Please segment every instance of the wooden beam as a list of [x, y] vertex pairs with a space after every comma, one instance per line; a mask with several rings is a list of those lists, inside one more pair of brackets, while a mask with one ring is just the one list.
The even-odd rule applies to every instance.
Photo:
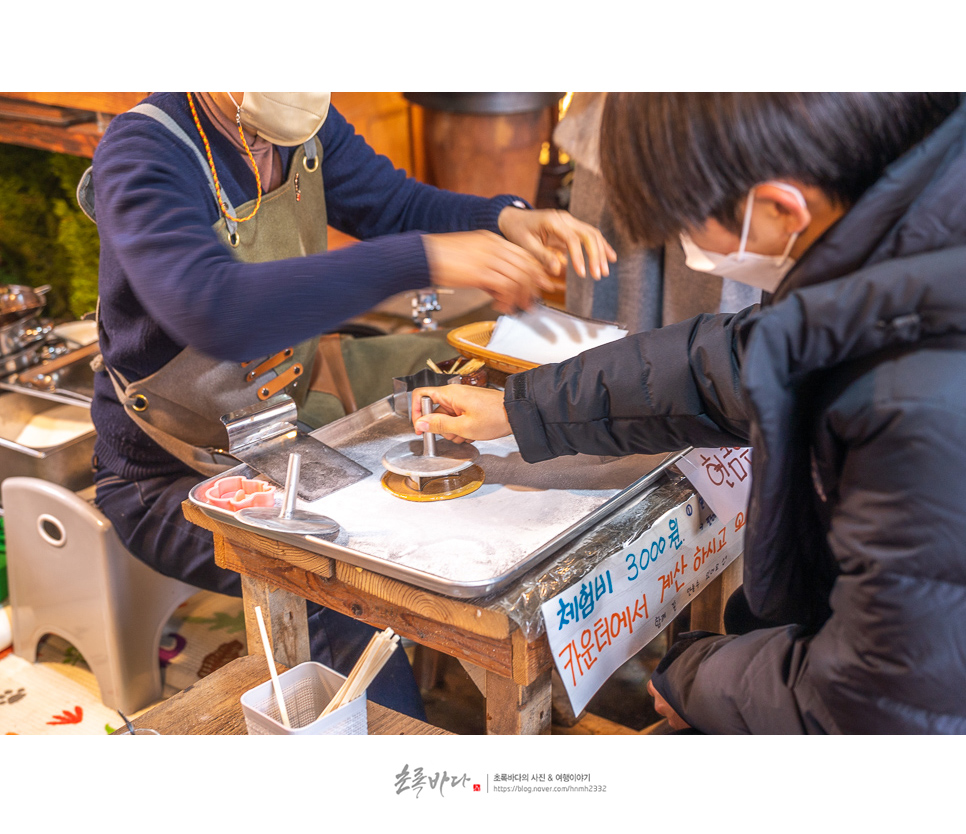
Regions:
[[552, 724], [552, 734], [557, 735], [639, 735], [640, 733], [628, 727], [591, 713], [585, 713], [579, 722], [572, 725], [564, 725]]
[[[269, 674], [264, 657], [248, 656], [236, 659], [179, 693], [140, 715], [132, 722], [137, 729], [153, 729], [164, 735], [245, 735], [247, 729], [240, 701], [244, 693], [268, 680]], [[368, 701], [367, 706], [369, 735], [451, 735], [445, 731]], [[286, 665], [276, 663], [278, 673], [286, 671]]]
[[66, 107], [114, 115], [125, 112], [137, 104], [151, 93], [144, 92], [0, 92], [0, 97], [13, 98], [58, 107]]
[[265, 651], [254, 608], [260, 607], [274, 661], [291, 667], [311, 660], [310, 645], [306, 612], [306, 600], [299, 595], [283, 590], [272, 588], [262, 581], [242, 575], [241, 579], [244, 601], [244, 610], [249, 654], [265, 657]]
[[97, 145], [101, 137], [101, 133], [96, 123], [87, 123], [65, 127], [14, 120], [0, 120], [0, 143], [11, 144], [53, 152], [65, 153], [81, 157], [92, 158]]
[[334, 563], [332, 559], [280, 541], [262, 536], [251, 531], [213, 520], [194, 504], [187, 500], [182, 503], [183, 513], [188, 521], [244, 549], [258, 552], [266, 556], [282, 560], [287, 563], [322, 577], [333, 577], [335, 573]]
[[[465, 630], [467, 624], [476, 625], [482, 620], [484, 627], [497, 615], [477, 619], [468, 612], [479, 610], [456, 601], [440, 597], [433, 606], [425, 604], [425, 596], [432, 594], [380, 577], [384, 582], [372, 582], [370, 572], [360, 572], [356, 578], [357, 569], [337, 562], [337, 578], [327, 579], [275, 559], [270, 559], [226, 541], [223, 547], [216, 546], [216, 563], [220, 566], [247, 575], [257, 575], [268, 585], [311, 600], [380, 629], [391, 627], [401, 635], [451, 656], [464, 659], [509, 678], [513, 673], [513, 648], [508, 638], [509, 624], [505, 619], [501, 624], [502, 637]], [[342, 581], [345, 572], [358, 582], [359, 578], [384, 592], [398, 584], [401, 590], [384, 594], [364, 590]], [[419, 609], [433, 613], [421, 614]]]
[[550, 670], [548, 669], [529, 686], [520, 686], [504, 677], [490, 673], [486, 675], [486, 726], [488, 734], [501, 735], [528, 735], [549, 734], [551, 730], [551, 691]]
[[739, 555], [721, 574], [719, 578], [706, 586], [690, 604], [690, 619], [689, 630], [703, 630], [721, 634], [725, 633], [723, 618], [725, 605], [730, 596], [742, 583], [743, 556]]

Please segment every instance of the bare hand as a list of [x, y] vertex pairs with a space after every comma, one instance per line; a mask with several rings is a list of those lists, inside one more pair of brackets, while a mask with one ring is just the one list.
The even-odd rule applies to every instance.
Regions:
[[540, 262], [527, 251], [489, 231], [473, 231], [422, 236], [429, 266], [431, 281], [436, 285], [449, 288], [474, 287], [488, 292], [494, 299], [494, 307], [499, 313], [510, 314], [530, 308], [534, 299], [543, 291], [552, 291], [553, 284]]
[[647, 689], [649, 693], [653, 696], [657, 713], [666, 719], [670, 727], [674, 730], [679, 730], [690, 729], [690, 725], [681, 718], [662, 696], [658, 693], [651, 680], [648, 680]]
[[586, 252], [590, 275], [596, 280], [609, 274], [609, 264], [616, 261], [617, 255], [598, 229], [573, 217], [569, 212], [557, 210], [528, 210], [508, 206], [501, 211], [498, 220], [498, 227], [507, 239], [525, 249], [538, 258], [550, 274], [558, 277], [565, 270], [568, 253], [576, 272], [582, 278], [588, 277], [584, 256]]
[[[497, 390], [466, 385], [453, 384], [435, 388], [418, 388], [412, 392], [412, 417], [416, 433], [421, 434], [428, 431], [442, 436], [446, 439], [458, 443], [476, 440], [490, 440], [509, 435], [511, 430], [503, 403], [503, 393]], [[430, 397], [440, 408], [431, 414], [423, 415], [421, 411], [421, 399], [424, 395]]]

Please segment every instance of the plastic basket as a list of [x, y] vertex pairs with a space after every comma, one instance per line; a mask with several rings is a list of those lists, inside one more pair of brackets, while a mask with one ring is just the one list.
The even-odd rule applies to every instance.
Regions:
[[345, 677], [317, 662], [306, 662], [278, 675], [291, 728], [286, 728], [282, 722], [271, 679], [243, 694], [240, 699], [249, 735], [292, 735], [296, 734], [353, 735], [367, 735], [367, 701], [365, 693], [322, 719], [318, 717], [345, 681]]

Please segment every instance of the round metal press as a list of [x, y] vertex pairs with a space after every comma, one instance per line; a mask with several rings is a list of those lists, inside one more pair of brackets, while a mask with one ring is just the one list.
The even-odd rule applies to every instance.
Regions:
[[285, 487], [285, 494], [281, 513], [273, 507], [249, 507], [237, 511], [236, 516], [241, 520], [252, 525], [275, 531], [299, 535], [309, 535], [331, 541], [336, 539], [341, 529], [339, 524], [329, 517], [296, 508], [301, 458], [300, 453], [294, 452], [289, 456]]
[[[381, 480], [386, 489], [399, 497], [419, 501], [439, 500], [458, 497], [478, 489], [483, 482], [483, 471], [473, 463], [479, 458], [479, 451], [470, 444], [459, 444], [437, 437], [431, 432], [425, 432], [420, 440], [411, 440], [396, 445], [385, 454], [382, 462], [388, 471]], [[431, 398], [425, 397], [421, 398], [422, 412], [427, 415], [432, 412], [433, 404]]]
[[386, 490], [397, 497], [414, 502], [429, 502], [454, 499], [474, 492], [484, 483], [484, 473], [480, 467], [472, 465], [454, 475], [447, 475], [424, 479], [419, 483], [407, 476], [388, 471], [382, 476], [381, 483]]

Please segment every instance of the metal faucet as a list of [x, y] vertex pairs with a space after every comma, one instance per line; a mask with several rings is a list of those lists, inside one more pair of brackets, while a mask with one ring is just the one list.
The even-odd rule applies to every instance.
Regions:
[[412, 321], [422, 331], [429, 331], [438, 329], [438, 323], [432, 317], [433, 312], [441, 310], [437, 290], [432, 289], [418, 290], [412, 299]]

